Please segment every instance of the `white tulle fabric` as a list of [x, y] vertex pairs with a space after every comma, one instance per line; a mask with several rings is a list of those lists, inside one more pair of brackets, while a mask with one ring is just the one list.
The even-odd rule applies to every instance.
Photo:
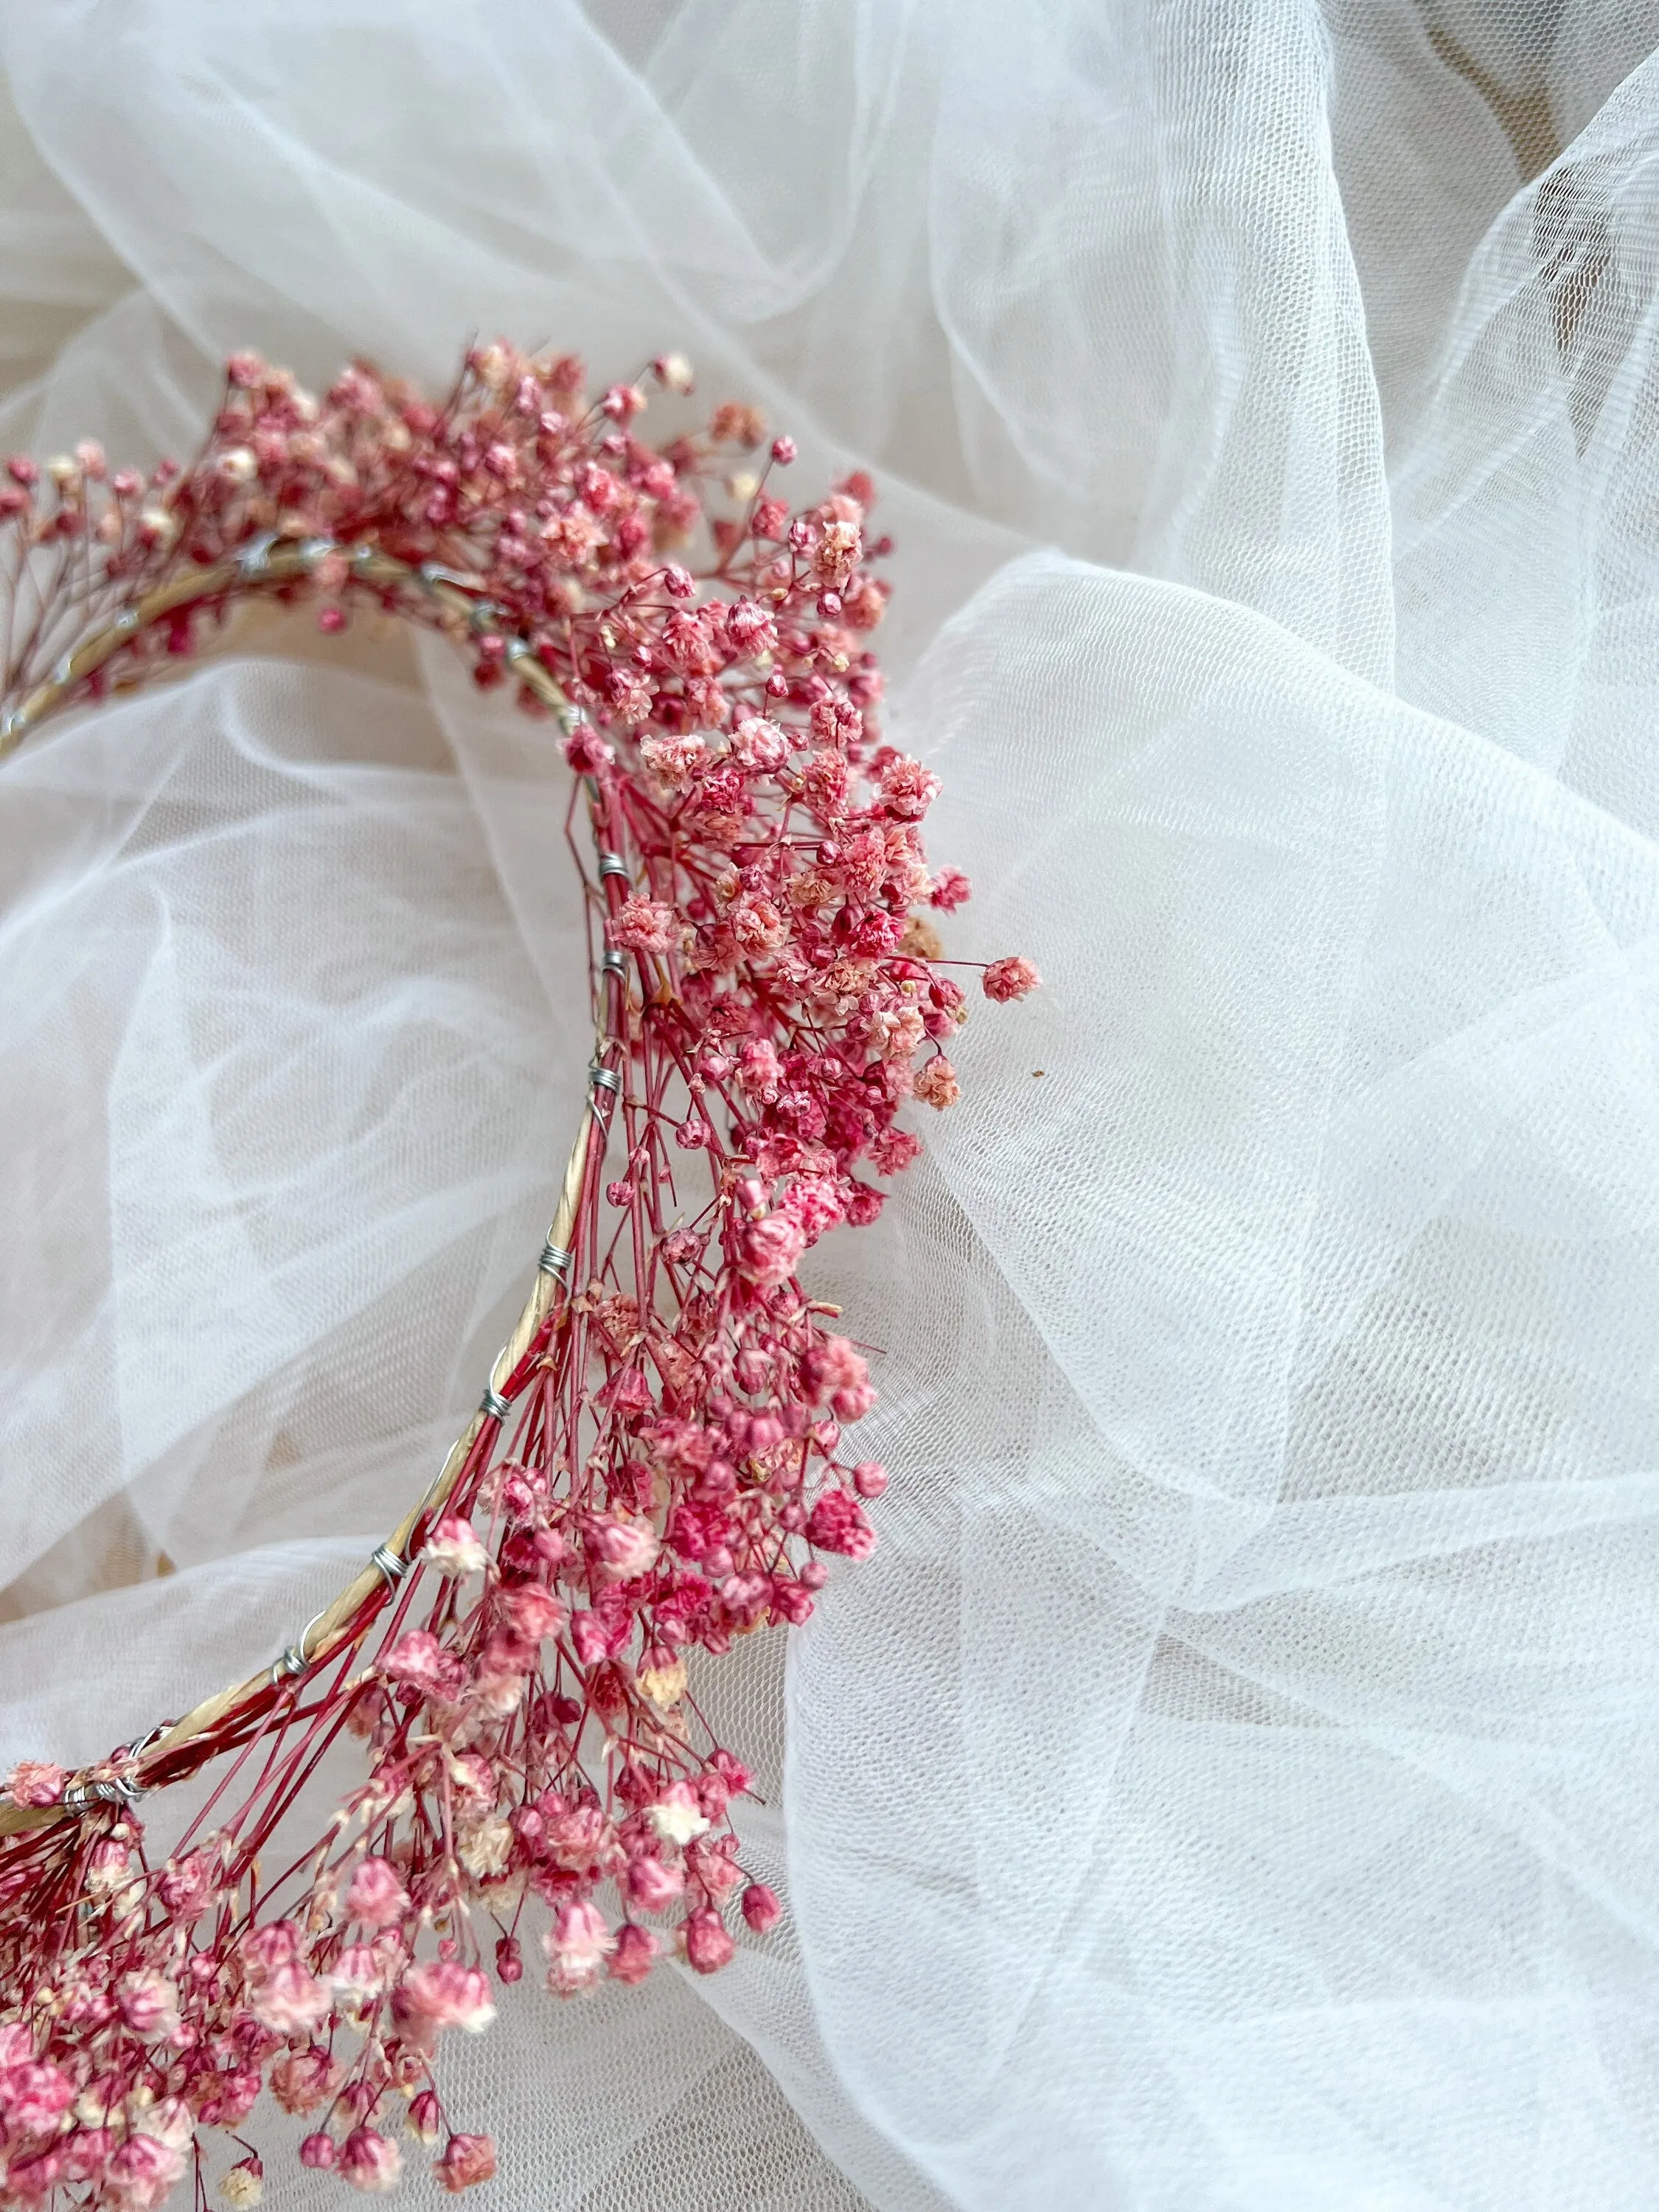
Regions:
[[[192, 443], [228, 349], [253, 344], [318, 381], [354, 351], [436, 380], [471, 331], [575, 345], [610, 373], [673, 344], [800, 438], [798, 486], [866, 465], [900, 549], [887, 643], [895, 725], [946, 777], [931, 842], [977, 882], [952, 949], [1035, 957], [1048, 988], [964, 1033], [964, 1097], [878, 1230], [830, 1240], [820, 1278], [884, 1355], [868, 1443], [895, 1470], [876, 1559], [834, 1582], [808, 1630], [720, 1670], [710, 1694], [763, 1777], [750, 1852], [788, 1897], [787, 1929], [724, 1974], [562, 2007], [526, 1990], [450, 2064], [456, 2111], [501, 2136], [504, 2204], [585, 2211], [1640, 2212], [1659, 2187], [1659, 40], [1652, 0], [0, 0], [0, 50], [17, 117], [0, 138], [0, 447], [101, 436], [123, 460]], [[443, 655], [252, 625], [237, 653], [174, 688], [45, 732], [0, 772], [0, 1753], [88, 1756], [277, 1648], [425, 1480], [525, 1279], [574, 1107], [581, 1046], [561, 770], [535, 726], [482, 708]], [[336, 2203], [334, 2185], [293, 2172], [284, 2203]]]

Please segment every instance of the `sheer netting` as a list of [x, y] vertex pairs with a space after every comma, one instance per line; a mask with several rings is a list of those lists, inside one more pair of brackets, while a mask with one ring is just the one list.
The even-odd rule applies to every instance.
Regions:
[[[1659, 0], [0, 0], [0, 450], [100, 438], [123, 463], [195, 444], [228, 349], [251, 345], [318, 384], [353, 353], [439, 383], [470, 332], [577, 346], [604, 374], [680, 347], [709, 395], [754, 398], [801, 444], [791, 489], [866, 466], [899, 549], [884, 645], [894, 732], [945, 777], [929, 847], [975, 879], [950, 951], [1034, 957], [1046, 990], [969, 1024], [962, 1098], [878, 1227], [820, 1247], [815, 1281], [882, 1355], [867, 1444], [894, 1472], [875, 1559], [835, 1578], [808, 1627], [708, 1671], [711, 1711], [758, 1768], [745, 1855], [787, 1899], [786, 1926], [706, 1984], [672, 1972], [574, 2004], [520, 1989], [489, 2035], [447, 2059], [453, 2109], [501, 2139], [498, 2202], [527, 2212], [1648, 2212], [1659, 2199]], [[482, 702], [441, 649], [268, 619], [184, 681], [41, 732], [0, 770], [0, 1754], [86, 1758], [270, 1656], [425, 1483], [523, 1289], [580, 1094], [585, 1010], [560, 766], [539, 727]], [[280, 2201], [320, 2209], [339, 2185], [294, 2169]]]

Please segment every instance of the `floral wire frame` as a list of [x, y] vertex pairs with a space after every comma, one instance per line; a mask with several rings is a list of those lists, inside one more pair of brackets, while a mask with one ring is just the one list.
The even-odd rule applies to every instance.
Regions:
[[[206, 2136], [241, 2124], [267, 2081], [285, 2111], [313, 2118], [299, 2156], [370, 2191], [398, 2179], [397, 2108], [452, 2191], [495, 2172], [491, 2140], [451, 2128], [434, 2079], [439, 2035], [494, 2016], [484, 1942], [501, 1983], [521, 1979], [526, 1903], [540, 1901], [549, 1984], [561, 1995], [644, 1978], [666, 1948], [705, 1974], [734, 1955], [731, 1903], [757, 1936], [778, 1921], [779, 1899], [744, 1872], [728, 1808], [750, 1777], [712, 1734], [688, 1687], [686, 1656], [811, 1613], [828, 1553], [866, 1556], [883, 1468], [842, 1460], [843, 1434], [873, 1403], [865, 1359], [796, 1279], [803, 1253], [832, 1225], [873, 1221], [884, 1194], [854, 1170], [901, 1170], [921, 1148], [896, 1117], [907, 1098], [948, 1107], [958, 1086], [941, 1051], [966, 1012], [921, 908], [958, 905], [966, 878], [926, 870], [919, 829], [937, 780], [878, 738], [881, 677], [866, 642], [884, 611], [861, 476], [798, 516], [769, 488], [792, 444], [725, 477], [731, 516], [706, 512], [721, 471], [765, 437], [754, 410], [734, 404], [656, 450], [635, 434], [645, 393], [620, 385], [589, 405], [580, 362], [478, 347], [442, 407], [359, 363], [319, 402], [253, 356], [234, 356], [214, 431], [191, 466], [112, 473], [94, 444], [46, 466], [14, 458], [0, 478], [1, 751], [51, 713], [143, 683], [249, 596], [310, 601], [330, 633], [362, 605], [446, 633], [531, 715], [556, 717], [594, 846], [586, 884], [595, 1036], [587, 1104], [529, 1299], [469, 1424], [425, 1496], [352, 1583], [269, 1668], [82, 1773], [25, 1760], [0, 1796], [0, 2205], [156, 2206], [188, 2173], [206, 2203]], [[303, 1786], [343, 1733], [362, 1741], [368, 1773], [302, 1853], [277, 1837]], [[222, 1760], [225, 1768], [164, 1864], [146, 1858], [139, 1802]], [[258, 2200], [262, 2161], [240, 2137], [218, 2189], [233, 2207]], [[1028, 962], [1006, 958], [982, 971], [993, 1000], [1022, 997], [1038, 980]], [[659, 387], [690, 390], [684, 361], [652, 364]]]

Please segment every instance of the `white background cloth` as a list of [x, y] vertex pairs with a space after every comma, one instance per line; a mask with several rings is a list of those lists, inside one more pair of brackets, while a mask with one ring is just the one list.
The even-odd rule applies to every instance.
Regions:
[[[894, 1469], [875, 1559], [836, 1577], [807, 1631], [719, 1669], [711, 1694], [766, 1795], [744, 1826], [791, 1918], [726, 1974], [562, 2006], [526, 1988], [448, 2067], [459, 2124], [501, 2134], [502, 2204], [581, 2212], [1643, 2212], [1659, 2176], [1659, 5], [1625, 0], [0, 0], [0, 52], [17, 116], [0, 137], [0, 445], [49, 452], [91, 433], [124, 462], [195, 442], [226, 350], [252, 344], [319, 384], [351, 352], [441, 383], [469, 332], [576, 346], [609, 378], [672, 346], [800, 440], [793, 489], [866, 465], [899, 546], [886, 653], [894, 728], [945, 776], [929, 846], [977, 882], [949, 949], [1033, 956], [1048, 988], [1025, 1006], [977, 1012], [958, 1054], [965, 1093], [878, 1228], [829, 1240], [817, 1278], [883, 1355], [865, 1449]], [[468, 1405], [537, 1245], [580, 1082], [581, 1010], [558, 767], [542, 729], [483, 706], [444, 656], [266, 625], [183, 685], [44, 732], [0, 772], [0, 1755], [87, 1756], [274, 1651], [397, 1516]], [[337, 2203], [326, 2177], [282, 2174], [283, 2204]]]

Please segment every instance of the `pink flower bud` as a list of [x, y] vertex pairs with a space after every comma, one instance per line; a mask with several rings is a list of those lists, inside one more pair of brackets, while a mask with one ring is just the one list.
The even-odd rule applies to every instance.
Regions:
[[493, 2178], [497, 2169], [494, 2142], [488, 2135], [460, 2134], [452, 2136], [441, 2158], [435, 2163], [434, 2170], [446, 2191], [453, 2194]]
[[782, 1906], [775, 1892], [766, 1884], [752, 1883], [744, 1890], [740, 1904], [744, 1921], [758, 1935], [765, 1936], [781, 1918]]
[[397, 2186], [401, 2172], [401, 2154], [396, 2143], [373, 2128], [361, 2125], [351, 2131], [341, 2149], [338, 2169], [343, 2179], [362, 2191], [386, 2193]]
[[637, 1984], [649, 1976], [659, 1947], [654, 1934], [637, 1923], [628, 1922], [618, 1932], [616, 1947], [611, 1956], [608, 1971], [611, 1978], [629, 1985]]
[[410, 2130], [420, 2142], [426, 2143], [435, 2142], [442, 2126], [442, 2115], [441, 2101], [434, 2091], [428, 2089], [418, 2093], [410, 2101], [408, 2116]]
[[681, 1929], [687, 1961], [697, 1972], [709, 1974], [718, 1971], [728, 1963], [735, 1953], [736, 1946], [720, 1914], [711, 1908], [704, 1908], [689, 1915]]
[[856, 1464], [853, 1471], [853, 1487], [860, 1498], [868, 1500], [881, 1497], [887, 1488], [889, 1480], [886, 1469], [880, 1462], [868, 1461]]
[[331, 2169], [337, 2160], [336, 2145], [331, 2136], [325, 2132], [316, 2131], [303, 2138], [299, 2147], [299, 2155], [302, 2165], [313, 2169]]

